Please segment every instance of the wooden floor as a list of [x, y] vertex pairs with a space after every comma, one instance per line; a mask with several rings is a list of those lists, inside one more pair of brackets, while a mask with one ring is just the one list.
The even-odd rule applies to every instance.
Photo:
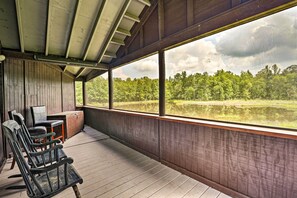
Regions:
[[[83, 184], [78, 186], [81, 194], [83, 198], [92, 197], [137, 197], [141, 198], [146, 197], [168, 197], [177, 198], [182, 197], [187, 198], [191, 197], [212, 198], [227, 198], [228, 196], [170, 168], [132, 149], [123, 145], [103, 134], [87, 126], [85, 126], [85, 132], [82, 132], [68, 140], [64, 144], [64, 149], [68, 156], [74, 158], [74, 165], [84, 180]], [[9, 175], [18, 173], [17, 165], [13, 170], [9, 170], [11, 163], [11, 159], [9, 159], [0, 176], [0, 197], [27, 197], [25, 190], [6, 190], [5, 188], [13, 184], [23, 183], [21, 178], [7, 179]], [[71, 187], [55, 197], [75, 197]]]

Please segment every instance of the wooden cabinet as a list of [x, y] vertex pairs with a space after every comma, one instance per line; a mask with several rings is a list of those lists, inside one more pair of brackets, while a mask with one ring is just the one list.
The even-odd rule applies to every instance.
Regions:
[[83, 111], [67, 111], [59, 113], [46, 116], [48, 120], [62, 120], [64, 121], [64, 125], [65, 139], [69, 138], [80, 132], [83, 128], [84, 124], [84, 115]]

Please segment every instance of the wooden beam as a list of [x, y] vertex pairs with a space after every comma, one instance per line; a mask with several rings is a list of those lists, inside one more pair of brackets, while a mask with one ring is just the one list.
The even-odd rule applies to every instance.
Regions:
[[160, 40], [164, 37], [165, 33], [164, 16], [164, 0], [158, 0], [158, 18], [159, 34], [159, 40]]
[[89, 50], [93, 40], [94, 36], [99, 25], [100, 21], [102, 17], [102, 14], [106, 4], [106, 0], [103, 0], [98, 11], [96, 18], [94, 22], [94, 26], [92, 28], [90, 36], [87, 42], [86, 47], [83, 58], [83, 60], [86, 60]]
[[124, 16], [124, 18], [131, 20], [131, 21], [139, 23], [140, 21], [139, 17], [135, 15], [128, 12], [126, 12]]
[[85, 70], [87, 68], [80, 68], [80, 70], [78, 72], [75, 77], [76, 79], [80, 77]]
[[158, 57], [159, 61], [159, 115], [161, 116], [165, 116], [165, 81], [166, 77], [165, 70], [166, 72], [165, 65], [165, 58], [164, 51], [162, 50], [158, 52], [159, 58]]
[[125, 44], [123, 40], [113, 37], [111, 41], [111, 43], [116, 45], [120, 45], [124, 46]]
[[22, 22], [21, 11], [20, 4], [20, 0], [15, 0], [15, 4], [17, 17], [18, 27], [19, 40], [21, 51], [22, 52], [24, 53], [25, 51], [24, 39], [23, 35]]
[[77, 59], [73, 59], [68, 58], [68, 59], [62, 57], [56, 56], [50, 56], [38, 55], [34, 55], [34, 59], [38, 61], [48, 62], [53, 64], [64, 65], [69, 65], [73, 66], [90, 68], [94, 69], [103, 70], [108, 70], [108, 65], [106, 64], [94, 62], [88, 61], [84, 61]]
[[104, 55], [103, 56], [107, 57], [116, 58], [117, 57], [115, 53], [106, 51]]
[[[231, 9], [230, 11], [219, 14], [201, 22], [197, 23], [178, 32], [174, 34], [167, 36], [161, 40], [137, 50], [134, 51], [122, 57], [121, 53], [124, 54], [124, 50], [128, 47], [129, 43], [128, 41], [125, 42], [126, 44], [124, 48], [120, 48], [121, 52], [117, 53], [117, 59], [113, 61], [108, 65], [113, 68], [114, 68], [140, 58], [156, 52], [160, 50], [167, 50], [180, 45], [215, 34], [216, 33], [232, 28], [275, 13], [295, 6], [297, 5], [297, 1], [283, 0], [276, 1], [264, 0], [256, 0], [252, 1], [248, 1], [241, 6], [237, 6]], [[132, 33], [133, 36], [129, 37], [129, 39], [133, 37], [135, 33]], [[149, 8], [153, 7], [153, 5]]]
[[113, 26], [104, 42], [100, 50], [99, 56], [98, 57], [98, 61], [96, 62], [100, 63], [102, 59], [102, 58], [106, 51], [109, 44], [115, 33], [118, 28], [119, 25], [131, 2], [131, 0], [125, 0], [124, 4], [121, 9], [113, 25]]
[[94, 70], [92, 71], [88, 74], [86, 75], [85, 80], [87, 81], [91, 80], [96, 77], [105, 73], [107, 72], [102, 70], [101, 71], [99, 70]]
[[122, 57], [128, 50], [128, 49], [137, 36], [139, 31], [143, 28], [143, 26], [151, 15], [154, 12], [157, 7], [157, 0], [154, 0], [151, 6], [146, 8], [146, 9], [140, 17], [140, 23], [134, 25], [131, 32], [130, 37], [125, 40], [125, 47], [121, 47], [118, 51], [117, 53], [117, 57]]
[[76, 24], [78, 16], [78, 14], [80, 7], [81, 3], [80, 5], [81, 0], [77, 0], [76, 3], [74, 15], [74, 19], [72, 21], [70, 34], [68, 38], [67, 47], [66, 53], [65, 54], [65, 58], [68, 58], [70, 50], [71, 45], [72, 43], [74, 28]]
[[50, 31], [51, 21], [50, 21], [52, 9], [51, 8], [52, 0], [48, 0], [47, 18], [46, 36], [45, 49], [45, 53], [46, 57], [48, 55], [49, 47], [49, 43]]
[[112, 69], [109, 69], [108, 72], [108, 81], [109, 97], [109, 109], [113, 109], [113, 78]]
[[139, 0], [137, 1], [147, 6], [151, 6], [151, 4], [149, 0]]
[[64, 66], [63, 72], [67, 71], [67, 67], [69, 66], [65, 65], [67, 66]]
[[131, 36], [131, 33], [129, 31], [122, 28], [117, 28], [116, 33], [121, 34], [125, 36]]
[[68, 76], [69, 77], [73, 78], [74, 80], [75, 78], [75, 76], [71, 73], [68, 71], [63, 72], [63, 71], [58, 65], [48, 64], [47, 65], [47, 66], [60, 72]]

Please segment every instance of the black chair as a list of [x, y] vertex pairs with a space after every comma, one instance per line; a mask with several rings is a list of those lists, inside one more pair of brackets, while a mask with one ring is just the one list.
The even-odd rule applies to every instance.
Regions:
[[62, 120], [47, 120], [47, 113], [46, 108], [43, 104], [43, 106], [33, 106], [31, 107], [31, 111], [33, 119], [33, 125], [36, 126], [43, 126], [49, 129], [50, 129], [51, 132], [54, 132], [54, 127], [61, 126], [61, 136], [56, 137], [56, 139], [61, 139], [63, 143], [64, 141], [64, 121]]
[[[28, 128], [28, 132], [29, 132], [31, 136], [39, 136], [39, 135], [43, 136], [43, 134], [45, 138], [46, 135], [45, 135], [47, 132], [46, 127], [40, 126], [36, 127], [32, 127]], [[10, 120], [14, 120], [14, 114], [18, 113], [15, 111], [17, 110], [10, 110], [12, 111], [8, 111], [9, 118]], [[12, 163], [10, 169], [12, 170], [14, 168], [15, 164], [15, 159], [13, 156]], [[42, 138], [41, 136], [40, 138]], [[14, 177], [13, 175], [12, 177]]]
[[[48, 133], [47, 132], [46, 127], [42, 126], [37, 126], [35, 127], [29, 127], [28, 130], [30, 134], [34, 136], [35, 135], [39, 135]], [[10, 110], [12, 111], [8, 111], [9, 118], [10, 120], [14, 120], [14, 119], [13, 115], [18, 112], [15, 111], [17, 110]]]
[[[49, 133], [42, 135], [35, 136], [31, 136], [24, 122], [24, 120], [23, 116], [19, 113], [16, 113], [12, 116], [14, 116], [14, 120], [19, 124], [21, 128], [18, 134], [18, 137], [23, 146], [24, 150], [28, 156], [32, 155], [33, 152], [34, 154], [35, 155], [28, 159], [30, 159], [34, 161], [29, 161], [29, 164], [34, 164], [35, 166], [39, 166], [53, 162], [52, 161], [52, 159], [60, 159], [68, 157], [65, 154], [62, 149], [63, 145], [60, 145], [61, 149], [56, 150], [57, 152], [56, 154], [53, 150], [52, 152], [47, 152], [43, 157], [45, 158], [41, 159], [41, 156], [36, 155], [36, 153], [39, 153], [37, 149], [41, 147], [44, 151], [53, 147], [57, 146], [60, 142], [59, 140], [52, 140], [52, 137], [56, 134], [54, 133]], [[45, 139], [46, 137], [46, 139], [45, 143], [41, 141]]]
[[[8, 120], [2, 124], [3, 128], [4, 134], [7, 138], [12, 150], [24, 181], [25, 185], [27, 189], [27, 196], [36, 198], [40, 197], [51, 197], [61, 192], [67, 188], [72, 187], [74, 191], [77, 198], [80, 198], [81, 196], [78, 190], [77, 185], [78, 183], [82, 184], [83, 180], [72, 165], [74, 159], [68, 158], [64, 158], [60, 160], [56, 159], [52, 164], [41, 167], [29, 166], [26, 161], [21, 150], [17, 137], [21, 129], [17, 122], [12, 120]], [[40, 153], [37, 153], [31, 155], [35, 156], [41, 155], [43, 160], [45, 154], [52, 151], [59, 152], [55, 150], [57, 150], [63, 145], [58, 145]], [[32, 158], [29, 154], [28, 158]], [[32, 159], [29, 161], [33, 161]]]

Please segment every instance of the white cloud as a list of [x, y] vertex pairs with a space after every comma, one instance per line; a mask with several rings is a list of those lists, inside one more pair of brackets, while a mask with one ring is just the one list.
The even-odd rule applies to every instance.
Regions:
[[189, 74], [198, 72], [202, 73], [204, 72], [213, 73], [220, 69], [226, 69], [226, 66], [223, 61], [221, 55], [217, 51], [214, 44], [210, 41], [200, 40], [183, 46], [178, 48], [173, 49], [166, 52], [166, 60], [167, 76], [171, 76], [178, 72], [185, 71]]
[[185, 71], [189, 74], [199, 72], [201, 73], [206, 71], [211, 74], [220, 69], [231, 71], [238, 74], [242, 71], [250, 70], [251, 72], [256, 73], [266, 65], [278, 64], [283, 69], [293, 64], [297, 64], [297, 7], [264, 18], [223, 32], [182, 46], [170, 50], [166, 52], [166, 56], [167, 76], [171, 76], [178, 72]]

